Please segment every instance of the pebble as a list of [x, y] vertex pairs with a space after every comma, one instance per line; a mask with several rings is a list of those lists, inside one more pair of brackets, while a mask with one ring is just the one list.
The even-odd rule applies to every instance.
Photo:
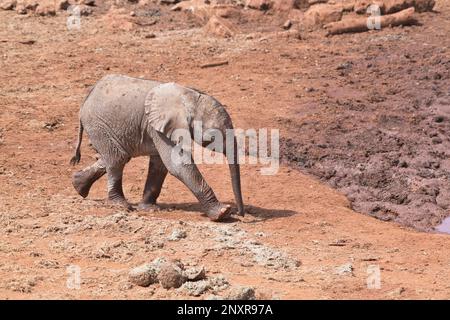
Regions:
[[174, 288], [178, 288], [182, 286], [185, 281], [187, 280], [182, 273], [182, 270], [178, 267], [172, 264], [167, 263], [163, 265], [162, 264], [160, 271], [158, 275], [158, 279], [162, 287], [166, 289]]
[[176, 228], [168, 238], [169, 241], [178, 241], [187, 237], [187, 235], [186, 231], [177, 229]]
[[227, 297], [228, 300], [254, 300], [256, 299], [255, 294], [255, 289], [251, 287], [240, 286], [238, 287], [233, 288], [230, 292]]
[[157, 282], [158, 282], [157, 277], [158, 276], [156, 271], [152, 264], [145, 264], [143, 265], [142, 265], [132, 269], [129, 273], [129, 278], [130, 282], [134, 284], [139, 286], [146, 287]]

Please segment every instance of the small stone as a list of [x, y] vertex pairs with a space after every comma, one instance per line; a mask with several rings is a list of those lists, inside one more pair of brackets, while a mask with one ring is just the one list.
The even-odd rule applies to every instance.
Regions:
[[187, 237], [187, 235], [186, 231], [177, 229], [172, 232], [172, 233], [168, 238], [169, 241], [178, 241]]
[[444, 116], [439, 115], [434, 117], [434, 121], [437, 123], [441, 123], [445, 120]]
[[155, 259], [150, 263], [158, 274], [163, 265], [167, 263], [166, 259], [162, 257], [159, 257]]
[[185, 281], [186, 283], [186, 278], [183, 276], [182, 271], [179, 267], [172, 264], [167, 263], [162, 266], [158, 275], [158, 279], [163, 288], [167, 289], [174, 288], [178, 288], [182, 286]]
[[90, 6], [95, 6], [95, 0], [81, 0], [77, 3]]
[[397, 288], [393, 290], [388, 293], [388, 296], [393, 297], [397, 297], [401, 295], [405, 290], [405, 288], [404, 287], [400, 287], [398, 288]]
[[55, 9], [58, 10], [67, 10], [69, 8], [70, 4], [71, 3], [67, 0], [56, 0], [55, 3]]
[[292, 24], [292, 21], [291, 20], [287, 20], [283, 25], [283, 29], [287, 30], [291, 28]]
[[17, 13], [20, 14], [24, 15], [27, 14], [27, 10], [25, 6], [23, 5], [17, 5], [15, 10], [16, 10]]
[[433, 137], [432, 139], [432, 143], [435, 144], [440, 144], [442, 143], [442, 139], [438, 137]]
[[159, 0], [159, 2], [158, 0], [159, 4], [162, 4], [173, 5], [178, 3], [182, 0]]
[[273, 5], [273, 3], [269, 0], [249, 0], [246, 2], [246, 6], [253, 9], [265, 11], [269, 10]]
[[339, 70], [347, 70], [352, 68], [353, 64], [351, 61], [347, 61], [347, 62], [342, 63], [338, 65], [336, 69]]
[[92, 14], [93, 13], [93, 9], [90, 6], [86, 5], [80, 5], [79, 7], [80, 11], [80, 15], [83, 16], [88, 16]]
[[206, 278], [206, 272], [204, 267], [203, 266], [201, 267], [195, 267], [188, 269], [184, 271], [184, 274], [188, 281], [197, 281], [202, 280]]
[[188, 295], [197, 297], [201, 295], [207, 291], [210, 287], [209, 281], [205, 280], [201, 280], [203, 281], [193, 282], [187, 282], [182, 285], [181, 289], [187, 293]]
[[255, 291], [253, 288], [249, 287], [239, 286], [241, 287], [236, 287], [231, 290], [227, 297], [228, 300], [254, 300], [256, 299], [255, 295]]
[[215, 293], [226, 289], [229, 287], [229, 283], [223, 275], [219, 275], [215, 277], [209, 279], [209, 283], [212, 291]]
[[353, 275], [353, 267], [351, 263], [347, 263], [345, 264], [340, 266], [336, 268], [336, 274], [341, 275]]
[[157, 36], [153, 33], [148, 33], [150, 34], [146, 34], [144, 37], [147, 39], [157, 38], [155, 37]]
[[231, 22], [226, 19], [216, 16], [212, 16], [208, 21], [204, 27], [203, 30], [204, 28], [205, 33], [215, 36], [225, 38], [229, 38], [235, 35], [236, 31], [235, 27]]
[[17, 3], [17, 1], [15, 0], [9, 0], [5, 1], [2, 1], [0, 4], [0, 8], [4, 10], [13, 10], [15, 7]]
[[150, 264], [145, 264], [132, 269], [129, 273], [129, 278], [130, 282], [134, 284], [139, 286], [146, 287], [157, 282], [157, 278], [158, 276], [156, 271], [154, 267]]

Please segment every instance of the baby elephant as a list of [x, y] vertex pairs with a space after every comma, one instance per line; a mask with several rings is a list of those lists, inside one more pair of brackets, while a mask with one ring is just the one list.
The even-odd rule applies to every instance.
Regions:
[[131, 158], [141, 156], [150, 156], [149, 167], [142, 200], [138, 207], [141, 211], [157, 208], [156, 203], [166, 176], [168, 172], [180, 180], [189, 188], [199, 201], [211, 220], [218, 221], [230, 215], [230, 206], [222, 204], [218, 201], [213, 191], [203, 178], [193, 161], [174, 161], [173, 151], [180, 150], [177, 143], [171, 140], [174, 130], [184, 129], [195, 142], [205, 147], [211, 147], [214, 137], [205, 142], [205, 137], [198, 138], [194, 133], [201, 122], [201, 131], [211, 129], [219, 130], [224, 138], [223, 151], [229, 163], [233, 190], [239, 215], [244, 215], [244, 208], [242, 199], [236, 139], [233, 134], [231, 146], [233, 152], [226, 152], [226, 131], [233, 128], [231, 120], [224, 107], [216, 99], [201, 92], [172, 83], [164, 83], [118, 75], [108, 75], [96, 83], [86, 98], [80, 110], [80, 124], [76, 151], [71, 163], [75, 166], [81, 159], [80, 146], [85, 129], [93, 146], [100, 156], [97, 162], [74, 174], [73, 184], [78, 193], [86, 198], [93, 183], [106, 173], [108, 180], [108, 200], [131, 208], [124, 196], [122, 185], [123, 168]]

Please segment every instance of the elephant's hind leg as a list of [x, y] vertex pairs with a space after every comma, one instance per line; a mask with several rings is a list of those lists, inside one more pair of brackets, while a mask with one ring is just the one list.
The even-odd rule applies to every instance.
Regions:
[[104, 161], [100, 159], [90, 166], [83, 169], [74, 173], [72, 183], [77, 192], [84, 198], [88, 196], [90, 189], [95, 182], [106, 173], [106, 167]]
[[128, 209], [132, 209], [131, 205], [127, 201], [125, 198], [122, 185], [123, 172], [125, 163], [119, 163], [121, 164], [107, 165], [106, 169], [108, 181], [107, 187], [108, 189], [108, 201], [114, 204], [118, 204], [127, 208]]
[[162, 186], [167, 175], [168, 171], [166, 167], [159, 156], [154, 155], [150, 158], [149, 162], [149, 166], [148, 173], [144, 189], [143, 197], [142, 201], [139, 205], [139, 210], [150, 210], [159, 209], [156, 205], [156, 201], [160, 194]]
[[153, 141], [162, 161], [170, 173], [184, 183], [196, 197], [205, 209], [210, 219], [214, 221], [218, 221], [230, 215], [230, 206], [222, 204], [218, 201], [213, 191], [204, 179], [197, 167], [193, 162], [192, 157], [190, 163], [176, 163], [172, 157], [172, 151], [175, 146], [174, 143], [165, 136], [159, 132], [152, 130], [151, 134]]

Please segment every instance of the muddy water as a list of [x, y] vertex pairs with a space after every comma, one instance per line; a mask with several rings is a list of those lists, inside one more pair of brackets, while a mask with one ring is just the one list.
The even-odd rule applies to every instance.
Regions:
[[447, 218], [443, 220], [443, 222], [439, 225], [435, 227], [435, 230], [439, 232], [444, 233], [450, 234], [450, 217], [447, 217]]

